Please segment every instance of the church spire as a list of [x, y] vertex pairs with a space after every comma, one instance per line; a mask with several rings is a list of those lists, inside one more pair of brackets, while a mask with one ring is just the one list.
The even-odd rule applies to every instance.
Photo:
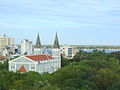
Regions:
[[38, 32], [37, 40], [35, 46], [35, 48], [41, 48], [41, 44], [39, 34]]
[[54, 44], [53, 48], [60, 48], [58, 39], [57, 32], [56, 34]]

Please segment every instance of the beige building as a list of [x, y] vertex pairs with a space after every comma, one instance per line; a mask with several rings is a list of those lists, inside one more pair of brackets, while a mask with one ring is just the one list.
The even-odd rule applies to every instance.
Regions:
[[9, 36], [4, 35], [4, 36], [0, 38], [0, 54], [2, 54], [4, 49], [6, 48], [6, 46], [14, 44], [14, 39], [12, 38], [7, 37]]
[[66, 58], [70, 59], [74, 57], [75, 53], [74, 55], [74, 48], [72, 46], [66, 45], [62, 45], [64, 46], [60, 47], [62, 56], [65, 58]]

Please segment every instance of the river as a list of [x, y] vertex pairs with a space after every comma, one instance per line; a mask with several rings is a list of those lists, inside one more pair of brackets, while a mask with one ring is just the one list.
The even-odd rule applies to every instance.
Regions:
[[[120, 50], [108, 49], [106, 49], [105, 52], [107, 53], [116, 52], [120, 51]], [[92, 52], [94, 50], [92, 49], [83, 49], [83, 51], [88, 52]]]

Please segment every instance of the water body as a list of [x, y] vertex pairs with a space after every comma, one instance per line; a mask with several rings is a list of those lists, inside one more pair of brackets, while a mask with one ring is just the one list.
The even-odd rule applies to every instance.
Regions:
[[[110, 50], [106, 49], [105, 52], [107, 53], [116, 52], [120, 51], [120, 50]], [[85, 49], [82, 51], [88, 52], [92, 52], [94, 50], [92, 49]], [[100, 51], [102, 51], [101, 49]]]

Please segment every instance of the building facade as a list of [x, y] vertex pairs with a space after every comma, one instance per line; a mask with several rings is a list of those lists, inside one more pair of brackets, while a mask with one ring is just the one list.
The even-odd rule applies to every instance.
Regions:
[[11, 61], [9, 61], [9, 71], [18, 72], [25, 72], [34, 71], [42, 74], [43, 73], [48, 72], [49, 73], [53, 73], [54, 72], [60, 68], [61, 68], [60, 61], [61, 60], [55, 59], [51, 56], [47, 55], [33, 55], [31, 56], [22, 56]]
[[24, 39], [25, 40], [21, 41], [21, 54], [23, 54], [24, 56], [24, 54], [28, 55], [32, 55], [33, 51], [33, 46], [31, 41]]
[[0, 38], [0, 54], [3, 55], [3, 50], [5, 50], [8, 45], [13, 45], [14, 43], [14, 39], [12, 38], [7, 37], [9, 36], [4, 35], [4, 36]]
[[64, 46], [60, 47], [61, 49], [61, 53], [64, 58], [66, 58], [70, 59], [74, 57], [74, 48], [72, 46], [66, 45], [62, 45]]

